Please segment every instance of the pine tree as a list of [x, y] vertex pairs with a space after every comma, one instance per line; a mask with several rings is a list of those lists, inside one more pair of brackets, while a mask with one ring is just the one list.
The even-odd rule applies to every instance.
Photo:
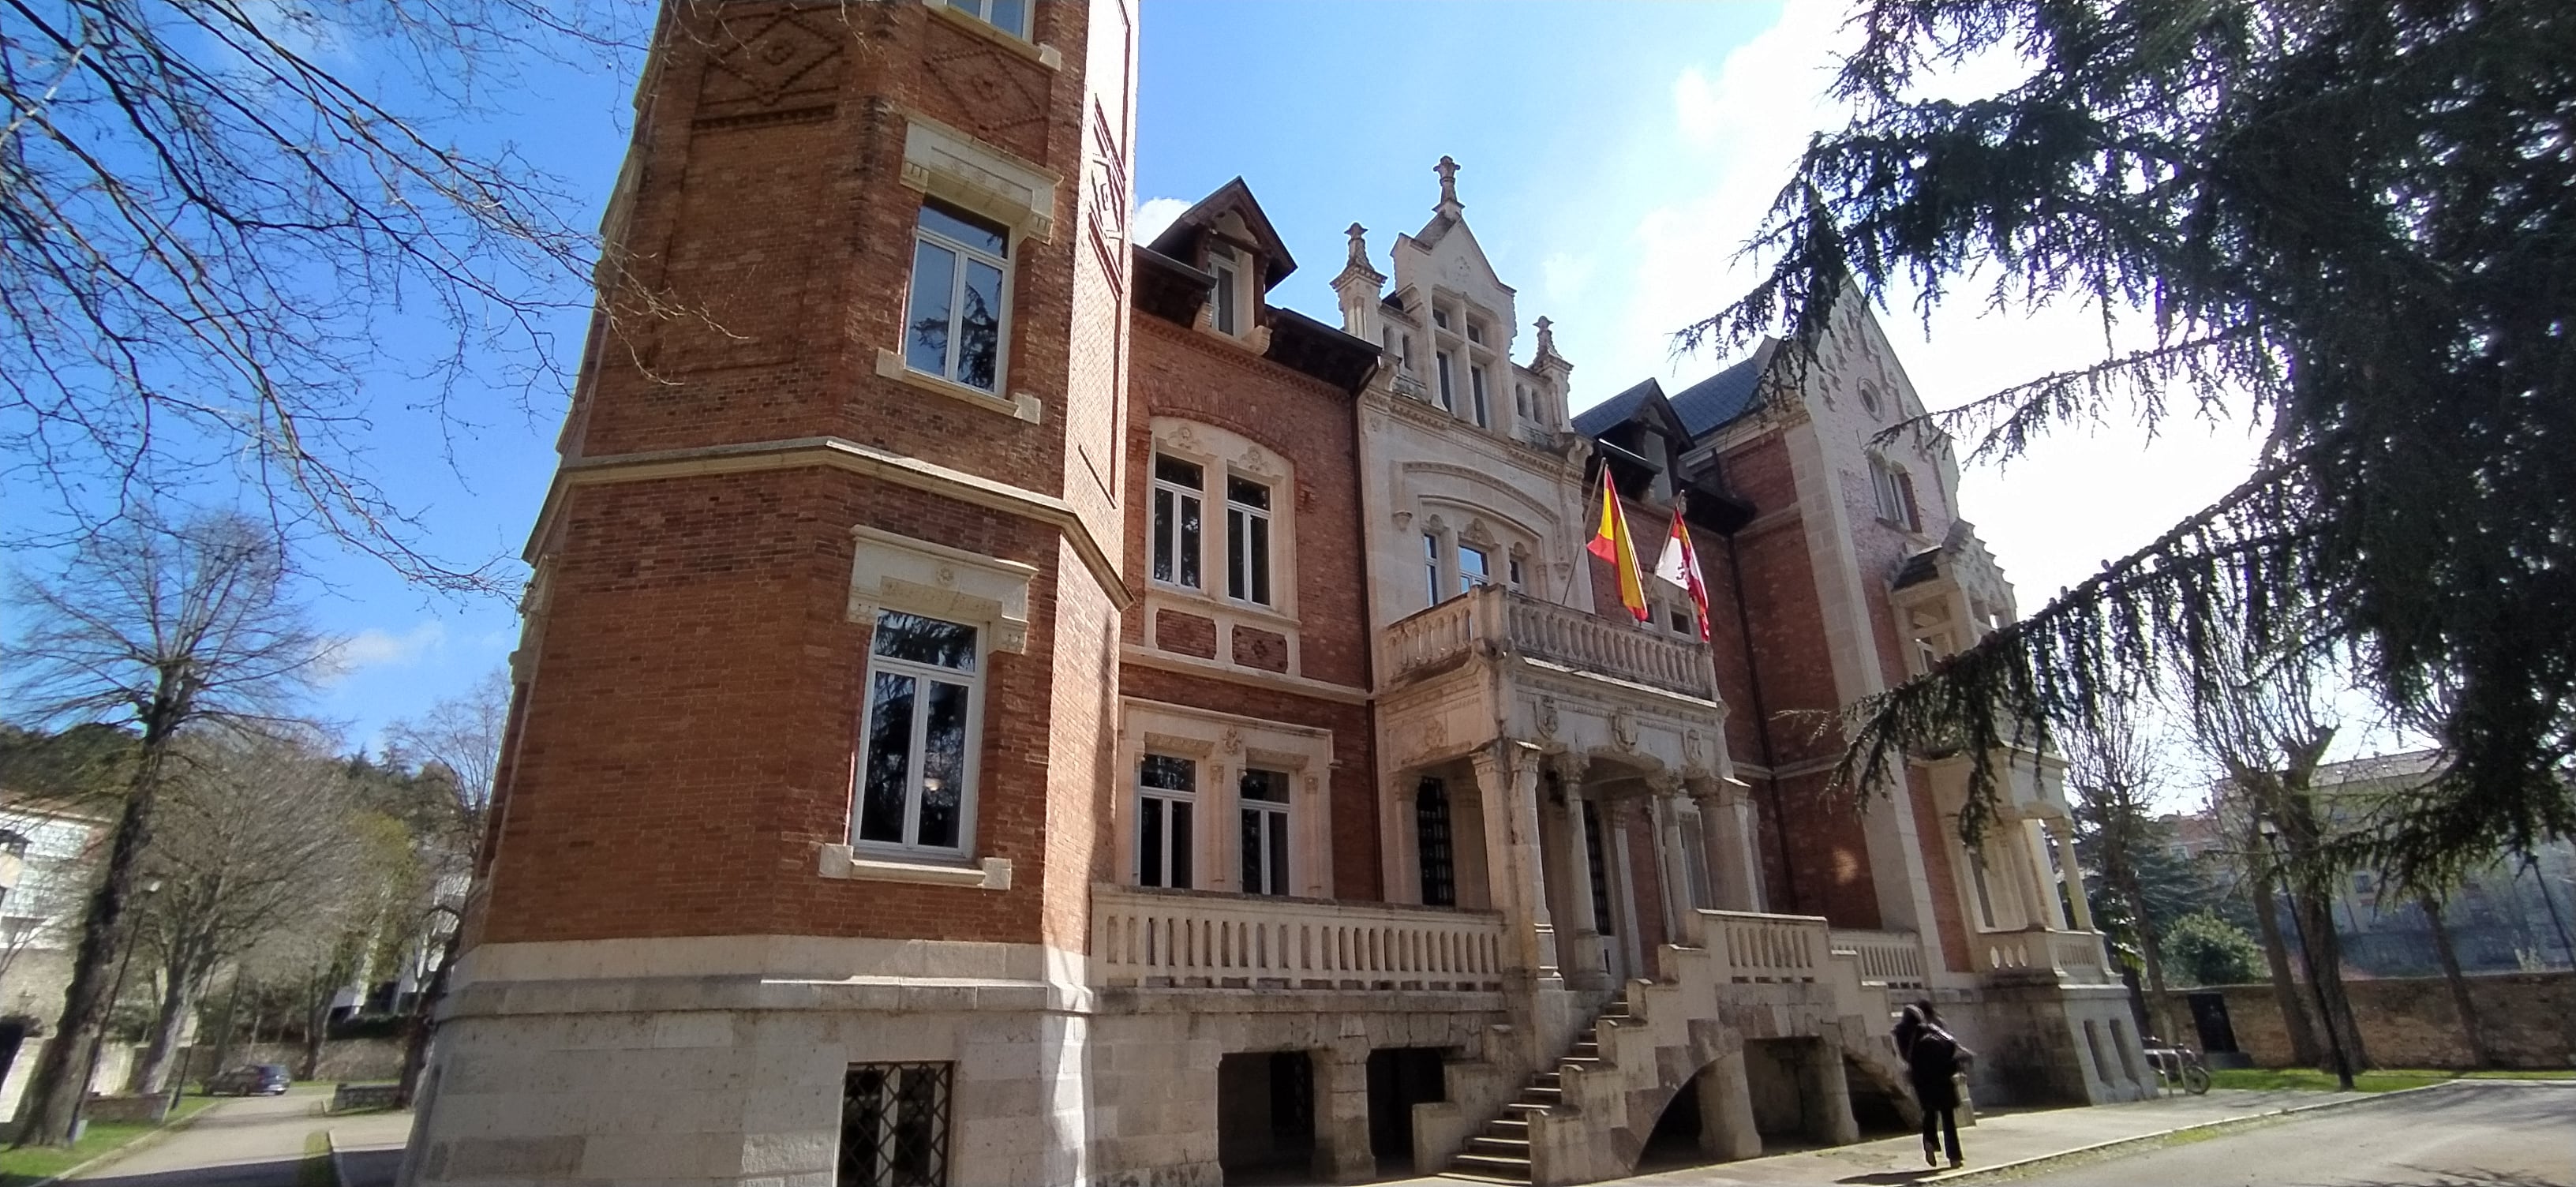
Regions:
[[[1852, 788], [1880, 786], [1910, 750], [1954, 747], [1978, 759], [1966, 831], [1983, 829], [1998, 786], [1994, 754], [2091, 721], [2136, 678], [2193, 699], [2246, 652], [2345, 665], [2395, 712], [2439, 736], [2452, 760], [2446, 776], [2384, 817], [2368, 857], [2413, 884], [2576, 828], [2566, 771], [2576, 747], [2576, 495], [2576, 153], [2569, 152], [2566, 112], [2576, 107], [2576, 5], [2548, 0], [1874, 0], [1854, 22], [1864, 39], [1838, 76], [1854, 121], [1814, 140], [1754, 245], [1775, 268], [1745, 299], [1682, 333], [1682, 346], [1741, 344], [1775, 330], [1803, 342], [1851, 295], [1910, 282], [1929, 307], [1967, 280], [2005, 308], [2085, 301], [2139, 346], [1993, 394], [1932, 427], [1975, 438], [1974, 456], [2011, 456], [2053, 428], [2125, 416], [2151, 431], [2179, 408], [2251, 416], [2270, 430], [2253, 475], [2218, 501], [1928, 676], [1865, 704], [1840, 776]], [[2010, 88], [1975, 102], [1923, 97], [1920, 85], [1951, 63], [2017, 54], [2024, 71]]]

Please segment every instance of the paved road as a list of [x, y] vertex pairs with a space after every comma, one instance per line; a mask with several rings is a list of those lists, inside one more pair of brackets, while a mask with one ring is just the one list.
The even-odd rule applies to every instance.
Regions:
[[183, 1130], [154, 1145], [71, 1181], [112, 1187], [296, 1187], [297, 1165], [304, 1156], [307, 1139], [325, 1126], [318, 1111], [328, 1098], [311, 1094], [229, 1100], [216, 1105]]
[[2533, 1187], [2576, 1187], [2576, 1084], [2521, 1084], [2463, 1081], [2393, 1099], [2320, 1112], [2202, 1140], [2021, 1176], [2004, 1172], [1992, 1180], [2049, 1187]]

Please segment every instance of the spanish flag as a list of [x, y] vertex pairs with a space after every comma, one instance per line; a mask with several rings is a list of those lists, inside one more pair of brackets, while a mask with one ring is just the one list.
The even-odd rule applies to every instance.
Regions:
[[1606, 464], [1603, 469], [1603, 499], [1599, 523], [1595, 535], [1586, 547], [1589, 553], [1614, 566], [1622, 602], [1639, 622], [1648, 620], [1647, 602], [1627, 520]]

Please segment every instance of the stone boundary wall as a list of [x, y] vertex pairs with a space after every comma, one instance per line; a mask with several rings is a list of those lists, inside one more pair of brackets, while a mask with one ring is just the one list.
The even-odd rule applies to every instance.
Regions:
[[[2443, 977], [2356, 980], [2345, 982], [2371, 1063], [2378, 1067], [2465, 1069], [2475, 1065]], [[2471, 974], [2471, 995], [2481, 1014], [2495, 1068], [2548, 1069], [2576, 1067], [2576, 972]], [[2239, 1046], [2261, 1067], [2283, 1067], [2293, 1062], [2286, 1029], [2269, 983], [2212, 987], [2223, 995]]]

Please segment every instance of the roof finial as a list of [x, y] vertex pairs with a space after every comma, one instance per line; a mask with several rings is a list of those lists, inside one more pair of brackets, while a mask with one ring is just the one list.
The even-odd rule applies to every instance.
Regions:
[[1540, 316], [1535, 321], [1536, 338], [1535, 357], [1542, 358], [1555, 355], [1556, 351], [1552, 333], [1552, 322], [1548, 317]]
[[1345, 230], [1348, 237], [1348, 261], [1350, 265], [1364, 268], [1368, 267], [1368, 251], [1364, 238], [1367, 228], [1355, 221]]
[[1445, 217], [1455, 219], [1464, 211], [1456, 192], [1456, 175], [1459, 167], [1452, 157], [1444, 155], [1434, 169], [1440, 178], [1441, 198], [1434, 211]]

